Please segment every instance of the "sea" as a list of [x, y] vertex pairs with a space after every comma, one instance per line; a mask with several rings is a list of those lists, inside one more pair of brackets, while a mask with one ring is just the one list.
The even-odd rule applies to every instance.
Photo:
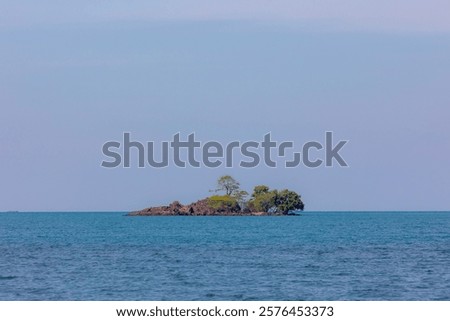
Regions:
[[238, 217], [131, 217], [119, 212], [41, 213], [0, 213], [0, 300], [228, 300], [450, 300], [450, 212], [305, 212], [298, 216]]

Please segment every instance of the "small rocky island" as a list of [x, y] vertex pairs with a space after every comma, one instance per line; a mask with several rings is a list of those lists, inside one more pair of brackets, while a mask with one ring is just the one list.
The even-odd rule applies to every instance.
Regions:
[[217, 188], [214, 192], [222, 192], [222, 194], [217, 194], [187, 205], [184, 205], [177, 201], [172, 202], [170, 205], [145, 208], [144, 210], [130, 212], [128, 216], [269, 216], [296, 215], [305, 208], [300, 195], [293, 191], [285, 189], [279, 191], [275, 189], [271, 190], [267, 185], [259, 185], [255, 186], [251, 195], [245, 191], [240, 189], [240, 183], [236, 181], [233, 177], [227, 175], [219, 178], [217, 182]]

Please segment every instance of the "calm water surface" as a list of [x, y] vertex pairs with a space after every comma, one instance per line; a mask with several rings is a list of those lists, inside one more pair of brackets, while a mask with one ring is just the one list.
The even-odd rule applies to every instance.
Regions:
[[426, 213], [386, 212], [306, 213], [299, 217], [127, 217], [122, 213], [0, 213], [0, 300], [450, 300], [450, 212]]

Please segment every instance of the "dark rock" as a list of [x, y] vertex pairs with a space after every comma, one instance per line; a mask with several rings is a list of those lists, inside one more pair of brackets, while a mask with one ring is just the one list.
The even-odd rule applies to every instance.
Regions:
[[207, 198], [195, 202], [188, 205], [182, 205], [180, 202], [176, 201], [167, 206], [150, 207], [139, 211], [130, 212], [128, 216], [179, 216], [183, 215], [188, 216], [259, 216], [274, 215], [274, 214], [262, 212], [253, 212], [247, 208], [242, 211], [238, 204], [225, 206], [215, 207], [211, 206], [211, 201]]

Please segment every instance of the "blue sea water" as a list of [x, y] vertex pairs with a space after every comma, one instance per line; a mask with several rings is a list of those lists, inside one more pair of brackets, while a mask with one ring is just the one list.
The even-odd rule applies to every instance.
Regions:
[[316, 212], [286, 217], [128, 217], [121, 213], [0, 213], [0, 300], [450, 300], [450, 212]]

